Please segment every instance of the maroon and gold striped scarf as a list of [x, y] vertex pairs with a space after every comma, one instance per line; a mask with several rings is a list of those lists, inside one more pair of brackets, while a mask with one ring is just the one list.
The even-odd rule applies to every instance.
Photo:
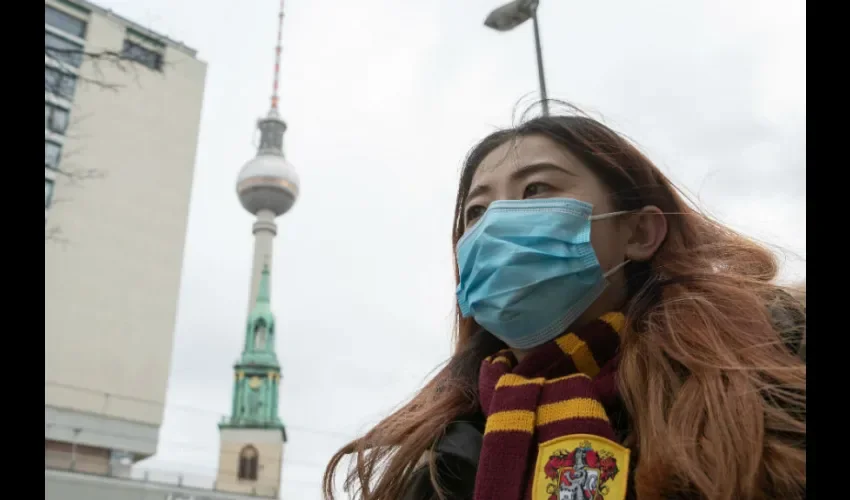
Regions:
[[474, 495], [475, 500], [621, 500], [625, 498], [629, 465], [629, 451], [618, 444], [605, 406], [616, 398], [616, 356], [619, 345], [619, 333], [625, 321], [621, 313], [609, 313], [588, 325], [537, 348], [518, 363], [509, 349], [483, 360], [479, 380], [479, 395], [482, 409], [487, 418]]

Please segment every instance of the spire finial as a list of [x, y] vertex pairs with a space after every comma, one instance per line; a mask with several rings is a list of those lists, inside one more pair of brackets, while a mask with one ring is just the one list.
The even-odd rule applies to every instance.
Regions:
[[271, 110], [275, 112], [277, 111], [279, 98], [278, 93], [278, 89], [280, 66], [280, 60], [282, 49], [282, 27], [284, 16], [284, 0], [281, 0], [279, 13], [277, 43], [275, 51], [275, 61], [273, 87], [273, 91], [271, 99]]

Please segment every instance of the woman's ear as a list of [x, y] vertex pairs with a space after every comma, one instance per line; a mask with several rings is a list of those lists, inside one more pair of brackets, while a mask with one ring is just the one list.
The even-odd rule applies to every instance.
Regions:
[[626, 246], [626, 259], [638, 262], [645, 262], [651, 259], [666, 238], [668, 228], [666, 216], [657, 206], [647, 206], [629, 216], [628, 223], [631, 227], [631, 235]]

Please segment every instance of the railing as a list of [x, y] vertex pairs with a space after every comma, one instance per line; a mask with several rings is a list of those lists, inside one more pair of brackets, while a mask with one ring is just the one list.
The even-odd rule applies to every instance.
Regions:
[[[66, 455], [60, 457], [56, 454], [45, 454], [45, 469], [60, 471], [71, 472], [93, 476], [114, 478], [130, 481], [154, 484], [166, 487], [188, 488], [195, 490], [201, 490], [262, 498], [278, 498], [278, 492], [276, 488], [254, 487], [251, 491], [241, 492], [226, 491], [217, 488], [215, 478], [204, 474], [198, 474], [141, 466], [126, 466], [122, 464], [116, 464], [102, 459], [85, 456], [78, 456], [71, 459]], [[196, 500], [203, 500], [203, 496], [192, 492], [191, 496]]]

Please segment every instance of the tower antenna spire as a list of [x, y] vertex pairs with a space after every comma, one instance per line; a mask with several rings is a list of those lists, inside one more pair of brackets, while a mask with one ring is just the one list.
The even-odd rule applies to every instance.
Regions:
[[282, 49], [282, 27], [284, 16], [284, 0], [280, 0], [280, 6], [278, 18], [278, 27], [277, 44], [275, 50], [274, 81], [273, 79], [273, 90], [271, 98], [271, 108], [274, 112], [278, 110], [279, 97], [278, 92], [280, 68], [280, 61]]

